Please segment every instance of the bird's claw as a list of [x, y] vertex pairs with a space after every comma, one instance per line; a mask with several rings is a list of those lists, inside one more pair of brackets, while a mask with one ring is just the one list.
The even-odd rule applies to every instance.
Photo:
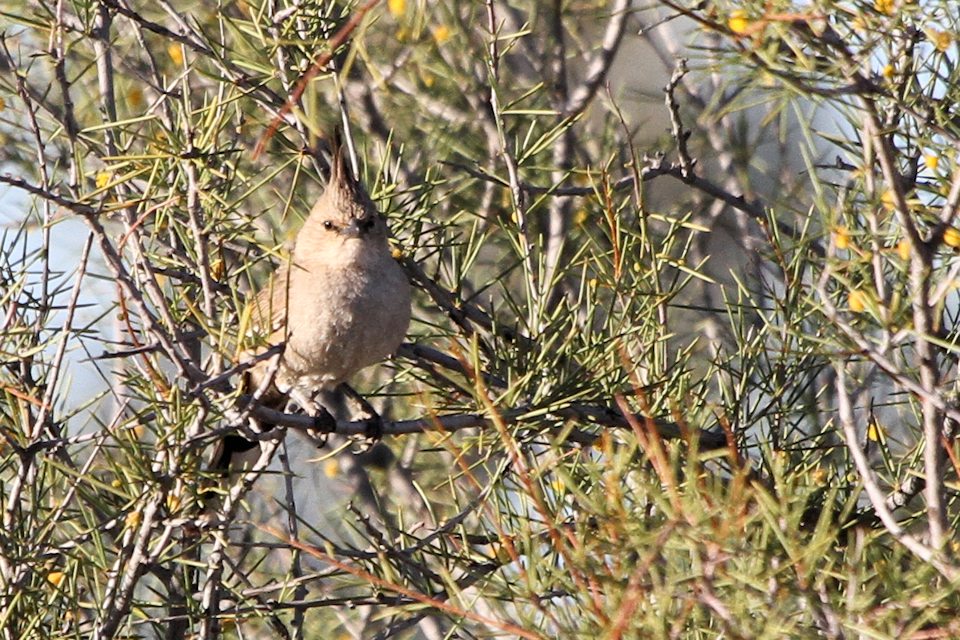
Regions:
[[317, 443], [317, 447], [321, 448], [326, 445], [329, 434], [335, 433], [337, 425], [336, 420], [330, 412], [322, 406], [317, 405], [317, 414], [312, 416], [313, 420], [313, 424], [307, 430], [307, 434]]
[[382, 439], [383, 435], [383, 421], [380, 415], [374, 412], [373, 415], [367, 418], [365, 422], [365, 438], [371, 441], [370, 443], [371, 446]]

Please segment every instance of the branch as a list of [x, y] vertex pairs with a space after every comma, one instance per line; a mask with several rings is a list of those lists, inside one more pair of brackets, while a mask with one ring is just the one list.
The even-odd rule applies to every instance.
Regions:
[[916, 556], [933, 567], [946, 578], [952, 581], [957, 579], [960, 574], [956, 567], [945, 562], [941, 559], [939, 550], [930, 548], [904, 529], [896, 520], [887, 505], [887, 498], [878, 485], [876, 476], [867, 459], [866, 454], [859, 443], [851, 403], [846, 387], [846, 363], [834, 362], [834, 368], [837, 374], [836, 386], [839, 414], [845, 440], [868, 496], [875, 511], [888, 532], [899, 542]]
[[606, 78], [609, 70], [621, 44], [632, 0], [618, 0], [611, 11], [611, 18], [605, 30], [600, 52], [589, 64], [584, 81], [574, 89], [564, 109], [565, 116], [569, 117], [583, 111], [592, 99]]
[[675, 95], [676, 88], [687, 72], [686, 59], [680, 59], [665, 89], [665, 102], [670, 115], [672, 134], [677, 146], [678, 158], [681, 170], [681, 175], [687, 179], [692, 173], [694, 163], [690, 157], [687, 142], [691, 133], [683, 128], [679, 105]]
[[[680, 163], [666, 163], [661, 155], [647, 159], [647, 165], [640, 170], [641, 181], [646, 182], [662, 176], [670, 176], [746, 214], [755, 221], [767, 225], [770, 221], [766, 213], [766, 205], [761, 201], [732, 193], [708, 179], [699, 176], [691, 170], [686, 176]], [[547, 194], [557, 197], [581, 197], [594, 195], [598, 191], [593, 187], [548, 187], [526, 183], [521, 183], [522, 189], [531, 194]], [[443, 163], [460, 169], [479, 179], [495, 183], [504, 187], [510, 187], [508, 183], [497, 177], [464, 164], [449, 162]], [[618, 179], [610, 185], [615, 192], [633, 188], [635, 180], [633, 175], [628, 175]], [[797, 232], [790, 226], [778, 220], [775, 223], [780, 234], [797, 239]], [[825, 250], [818, 242], [808, 242], [807, 247], [819, 257], [825, 256]], [[691, 167], [696, 164], [696, 159], [691, 159]]]
[[[251, 414], [269, 424], [296, 429], [301, 432], [321, 432], [347, 436], [369, 436], [372, 427], [382, 435], [404, 435], [434, 431], [450, 432], [474, 428], [490, 428], [494, 426], [494, 419], [482, 413], [451, 414], [401, 421], [381, 421], [378, 427], [369, 420], [345, 421], [338, 420], [332, 430], [327, 420], [307, 415], [286, 413], [263, 406], [255, 406]], [[641, 414], [626, 415], [611, 406], [584, 404], [574, 404], [558, 408], [519, 407], [505, 410], [497, 415], [496, 420], [504, 424], [516, 424], [542, 421], [545, 416], [553, 416], [559, 420], [583, 421], [602, 426], [629, 429], [632, 422], [649, 420], [648, 416]], [[697, 434], [701, 448], [713, 450], [727, 447], [727, 441], [724, 433], [704, 430]], [[685, 437], [684, 430], [677, 425], [666, 421], [654, 420], [660, 436], [666, 439], [679, 439]], [[203, 434], [196, 440], [205, 440], [221, 436], [234, 429], [228, 427]], [[257, 439], [275, 440], [275, 435], [261, 434]]]
[[9, 185], [59, 205], [75, 213], [83, 215], [99, 215], [99, 210], [79, 202], [64, 197], [53, 191], [45, 189], [27, 182], [21, 178], [14, 177], [9, 174], [0, 175], [0, 183]]
[[330, 61], [338, 48], [344, 44], [363, 19], [366, 14], [380, 0], [370, 0], [357, 9], [347, 22], [328, 40], [326, 50], [318, 55], [311, 66], [303, 75], [298, 82], [293, 92], [280, 109], [279, 113], [271, 123], [267, 130], [258, 141], [254, 149], [253, 158], [257, 159], [264, 150], [266, 145], [276, 132], [285, 115], [291, 111], [298, 103], [300, 98], [310, 82]]

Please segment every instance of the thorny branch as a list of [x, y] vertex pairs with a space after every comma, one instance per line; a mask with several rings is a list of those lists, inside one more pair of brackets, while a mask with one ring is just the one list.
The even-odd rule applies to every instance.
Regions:
[[[653, 550], [636, 563], [629, 533], [616, 525], [652, 526], [678, 491], [667, 450], [706, 454], [731, 472], [724, 501], [752, 494], [740, 483], [738, 465], [767, 464], [765, 450], [740, 448], [793, 409], [776, 397], [796, 374], [837, 402], [825, 432], [843, 440], [876, 515], [892, 538], [950, 581], [959, 575], [948, 554], [952, 437], [960, 412], [944, 384], [951, 379], [953, 285], [960, 263], [937, 250], [951, 244], [960, 200], [960, 170], [922, 173], [913, 143], [957, 145], [952, 126], [920, 111], [924, 99], [907, 82], [880, 81], [867, 60], [816, 15], [756, 16], [760, 25], [785, 23], [786, 56], [807, 53], [820, 75], [812, 83], [797, 63], [770, 72], [808, 94], [857, 102], [863, 156], [836, 163], [868, 198], [888, 190], [885, 206], [863, 214], [872, 240], [860, 248], [883, 306], [893, 308], [898, 288], [883, 211], [892, 213], [910, 246], [904, 264], [910, 312], [902, 317], [882, 308], [876, 336], [865, 328], [867, 314], [839, 308], [837, 285], [859, 284], [828, 240], [833, 219], [787, 221], [781, 194], [760, 191], [731, 143], [740, 134], [734, 112], [710, 109], [748, 94], [723, 78], [686, 70], [670, 19], [683, 13], [757, 67], [764, 64], [759, 27], [737, 35], [712, 7], [662, 16], [642, 36], [669, 75], [664, 99], [677, 161], [634, 151], [642, 144], [613, 90], [602, 93], [643, 9], [629, 0], [589, 6], [603, 18], [595, 33], [580, 28], [582, 6], [557, 1], [529, 10], [550, 27], [538, 32], [514, 3], [450, 4], [415, 17], [445, 20], [421, 42], [400, 31], [378, 38], [413, 15], [412, 3], [336, 4], [272, 1], [260, 11], [242, 4], [204, 18], [170, 0], [146, 11], [125, 0], [96, 1], [87, 15], [73, 15], [70, 3], [27, 0], [40, 48], [10, 32], [0, 36], [0, 109], [10, 149], [23, 152], [0, 182], [32, 198], [20, 234], [39, 226], [39, 268], [18, 241], [2, 245], [0, 417], [3, 525], [9, 535], [0, 546], [0, 618], [52, 629], [51, 615], [73, 620], [82, 634], [105, 639], [144, 625], [215, 639], [226, 623], [262, 617], [280, 636], [306, 636], [312, 616], [328, 608], [353, 635], [395, 637], [416, 625], [427, 639], [458, 632], [465, 621], [523, 637], [544, 636], [503, 614], [502, 601], [557, 631], [565, 619], [596, 620], [618, 634], [632, 631], [654, 567], [669, 572], [674, 525], [698, 533], [696, 508], [677, 500]], [[242, 149], [265, 153], [270, 136], [287, 126], [307, 149], [317, 133], [314, 114], [336, 111], [355, 129], [356, 170], [387, 200], [406, 269], [421, 298], [413, 335], [389, 370], [366, 380], [384, 417], [359, 419], [348, 411], [334, 423], [261, 405], [268, 383], [242, 397], [234, 383], [250, 364], [235, 361], [245, 282], [259, 279], [267, 213], [299, 211], [314, 192], [310, 162], [296, 161], [268, 173]], [[676, 204], [702, 229], [733, 213], [743, 246], [777, 253], [747, 258], [820, 297], [792, 327], [774, 287], [756, 304], [748, 282], [722, 311], [746, 316], [731, 356], [718, 331], [709, 362], [694, 361], [666, 319], [668, 306], [713, 311], [721, 304], [690, 304], [681, 296], [684, 277], [708, 279], [702, 237], [629, 224], [652, 211], [643, 188], [660, 189], [665, 175], [685, 187]], [[916, 402], [922, 433], [909, 475], [886, 488], [867, 447], [849, 380], [858, 364]], [[694, 556], [704, 570], [676, 600], [699, 607], [734, 635], [740, 619], [725, 590], [726, 552], [708, 538]], [[114, 412], [70, 410], [64, 383], [92, 339], [104, 355], [84, 361], [109, 381]], [[353, 502], [342, 539], [320, 528], [313, 485], [301, 473], [336, 473]], [[236, 432], [259, 444], [254, 466], [227, 478], [211, 478], [202, 459], [210, 442]], [[269, 542], [254, 539], [243, 513], [277, 472], [283, 485], [279, 516], [286, 533]], [[836, 638], [847, 618], [822, 581], [790, 593], [821, 632]], [[70, 286], [61, 286], [53, 229], [76, 218], [89, 229]], [[645, 389], [636, 389], [640, 413], [608, 400], [641, 368], [666, 388], [649, 412]], [[344, 445], [319, 464], [301, 466], [285, 433], [292, 428], [319, 445], [335, 434]], [[114, 283], [120, 299], [87, 325], [85, 287], [98, 278]], [[570, 223], [575, 210], [603, 205], [600, 252]], [[927, 537], [917, 535], [894, 513], [924, 492]], [[895, 66], [905, 77], [925, 31], [911, 27]], [[810, 361], [829, 353], [828, 372], [793, 367], [795, 349]], [[838, 86], [822, 86], [831, 54], [847, 67]], [[703, 498], [701, 468], [691, 461], [687, 498]], [[793, 250], [822, 269], [786, 275]], [[55, 613], [16, 610], [34, 594], [47, 598]], [[746, 528], [758, 505], [748, 499], [729, 509]], [[356, 453], [348, 442], [371, 434], [395, 437]], [[454, 177], [433, 172], [436, 159], [459, 156]], [[818, 395], [800, 424], [807, 429], [827, 407]], [[690, 380], [703, 369], [724, 372], [716, 386]], [[605, 169], [630, 149], [627, 177]], [[603, 185], [576, 186], [567, 179], [603, 175]], [[520, 259], [502, 272], [488, 265], [505, 254]], [[116, 331], [108, 340], [99, 325], [116, 315]], [[843, 192], [830, 215], [849, 214]], [[620, 211], [609, 194], [631, 190]], [[615, 572], [622, 556], [630, 556], [630, 575]], [[656, 284], [631, 274], [656, 269]], [[703, 412], [725, 429], [703, 429]], [[600, 568], [584, 566], [581, 558], [603, 558]], [[261, 354], [277, 363], [280, 346]], [[333, 91], [319, 76], [334, 73]]]

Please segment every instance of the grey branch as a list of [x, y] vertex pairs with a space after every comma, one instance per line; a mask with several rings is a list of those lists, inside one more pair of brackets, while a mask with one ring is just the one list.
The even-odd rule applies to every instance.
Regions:
[[[674, 423], [650, 418], [641, 414], [626, 416], [614, 408], [602, 405], [576, 404], [557, 408], [519, 407], [505, 410], [497, 415], [499, 421], [511, 424], [518, 424], [527, 421], [542, 421], [545, 416], [553, 416], [560, 420], [581, 421], [601, 426], [630, 429], [630, 421], [651, 425], [663, 439], [678, 439], [685, 436], [684, 430]], [[432, 416], [404, 421], [384, 421], [379, 426], [379, 432], [385, 435], [404, 435], [434, 431], [449, 432], [475, 428], [487, 428], [493, 425], [492, 419], [481, 413], [465, 413]], [[255, 417], [278, 426], [293, 428], [301, 432], [324, 430], [315, 417], [306, 415], [286, 413], [258, 405], [252, 412]], [[366, 420], [338, 421], [331, 433], [346, 436], [364, 436], [370, 433], [370, 421]], [[718, 449], [727, 446], [726, 436], [718, 431], [700, 431], [698, 435], [700, 447], [704, 449]]]

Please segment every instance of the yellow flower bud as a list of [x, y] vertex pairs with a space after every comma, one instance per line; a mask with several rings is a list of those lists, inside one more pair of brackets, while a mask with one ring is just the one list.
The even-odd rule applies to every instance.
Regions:
[[141, 522], [142, 518], [142, 514], [138, 511], [131, 511], [126, 515], [125, 520], [125, 526], [130, 529], [138, 527]]
[[960, 231], [952, 227], [945, 229], [943, 236], [943, 242], [948, 246], [954, 248], [960, 247]]
[[324, 474], [328, 479], [332, 479], [336, 477], [339, 471], [339, 464], [336, 459], [330, 458], [324, 462], [323, 469]]
[[895, 0], [874, 0], [874, 7], [877, 12], [888, 15], [893, 15], [895, 12]]
[[127, 103], [133, 108], [138, 108], [144, 103], [144, 96], [141, 88], [134, 86], [126, 94]]
[[176, 43], [170, 43], [167, 48], [167, 52], [173, 63], [178, 66], [182, 65], [184, 61], [183, 51], [180, 44]]
[[728, 28], [734, 33], [740, 35], [744, 35], [750, 30], [752, 23], [748, 16], [746, 11], [737, 9], [731, 13], [727, 21]]
[[911, 243], [908, 239], [903, 239], [898, 243], [897, 247], [897, 251], [899, 256], [901, 260], [906, 261], [910, 258], [911, 252]]
[[848, 307], [851, 312], [856, 313], [862, 313], [865, 309], [866, 298], [864, 293], [856, 289], [852, 289], [848, 295]]
[[938, 51], [942, 52], [946, 52], [949, 48], [953, 41], [953, 36], [947, 31], [940, 31], [933, 29], [927, 30], [927, 35], [931, 42]]
[[432, 34], [437, 45], [442, 45], [450, 39], [451, 35], [450, 28], [442, 24], [434, 28]]
[[895, 192], [891, 189], [886, 189], [881, 196], [881, 202], [884, 208], [888, 210], [892, 210], [896, 207], [895, 198]]
[[842, 250], [850, 248], [850, 237], [848, 228], [844, 226], [840, 226], [834, 231], [836, 248]]

